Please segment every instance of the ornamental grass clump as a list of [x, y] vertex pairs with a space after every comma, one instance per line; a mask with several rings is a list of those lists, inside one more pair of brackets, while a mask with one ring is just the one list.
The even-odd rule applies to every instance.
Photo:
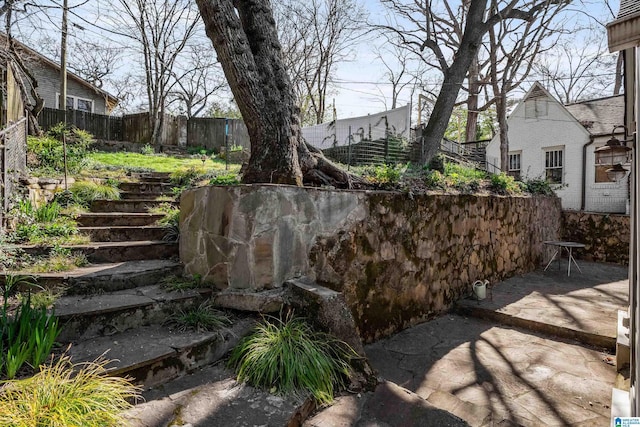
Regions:
[[315, 331], [301, 318], [290, 317], [284, 320], [269, 318], [257, 326], [252, 334], [242, 340], [233, 350], [228, 364], [236, 370], [238, 382], [243, 382], [278, 393], [302, 397], [310, 395], [321, 404], [330, 403], [336, 391], [345, 388], [351, 371], [350, 361], [358, 355], [345, 343], [328, 334]]
[[139, 398], [140, 389], [124, 378], [105, 376], [107, 360], [101, 360], [73, 365], [68, 357], [63, 357], [56, 362], [42, 366], [40, 371], [30, 378], [0, 382], [0, 426], [33, 427], [47, 426], [52, 427], [122, 426], [126, 424], [121, 413], [132, 406], [131, 401]]

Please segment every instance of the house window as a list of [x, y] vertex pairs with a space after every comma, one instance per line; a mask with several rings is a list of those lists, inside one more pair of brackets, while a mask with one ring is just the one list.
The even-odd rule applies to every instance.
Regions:
[[93, 105], [93, 101], [85, 99], [78, 98], [76, 101], [76, 109], [78, 110], [87, 112], [91, 113], [93, 109], [92, 107]]
[[521, 152], [515, 152], [509, 153], [508, 164], [508, 174], [516, 179], [520, 179], [521, 173]]
[[540, 117], [546, 117], [548, 114], [548, 103], [546, 97], [541, 99], [529, 99], [525, 101], [525, 119], [534, 119]]
[[[71, 96], [66, 96], [66, 106], [68, 110], [76, 110], [88, 112], [90, 113], [93, 112], [93, 100]], [[60, 108], [59, 101], [59, 92], [56, 95], [56, 102], [57, 108]]]
[[563, 181], [563, 149], [545, 150], [545, 175], [548, 182], [553, 183], [561, 184]]

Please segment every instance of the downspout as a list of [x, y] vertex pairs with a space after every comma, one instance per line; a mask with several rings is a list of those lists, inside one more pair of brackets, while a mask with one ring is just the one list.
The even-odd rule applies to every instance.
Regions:
[[581, 211], [585, 211], [586, 197], [586, 173], [587, 147], [595, 142], [594, 136], [590, 134], [589, 141], [583, 147], [583, 154], [582, 177], [581, 201]]

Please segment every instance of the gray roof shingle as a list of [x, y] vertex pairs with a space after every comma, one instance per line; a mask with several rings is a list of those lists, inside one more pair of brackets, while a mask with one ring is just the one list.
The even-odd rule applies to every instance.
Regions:
[[565, 105], [565, 108], [593, 135], [597, 135], [610, 134], [615, 126], [624, 124], [624, 113], [625, 109], [624, 100], [624, 95], [617, 95], [604, 98], [596, 99]]
[[620, 0], [620, 9], [617, 18], [618, 20], [635, 15], [636, 14], [640, 13], [640, 1], [636, 0]]

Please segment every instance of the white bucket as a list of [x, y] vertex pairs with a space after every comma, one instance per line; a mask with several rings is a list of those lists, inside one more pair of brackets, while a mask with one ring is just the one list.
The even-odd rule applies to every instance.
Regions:
[[473, 283], [473, 293], [474, 295], [477, 300], [484, 300], [486, 297], [486, 289], [488, 282], [489, 284], [488, 280], [483, 281], [479, 280], [478, 280]]

